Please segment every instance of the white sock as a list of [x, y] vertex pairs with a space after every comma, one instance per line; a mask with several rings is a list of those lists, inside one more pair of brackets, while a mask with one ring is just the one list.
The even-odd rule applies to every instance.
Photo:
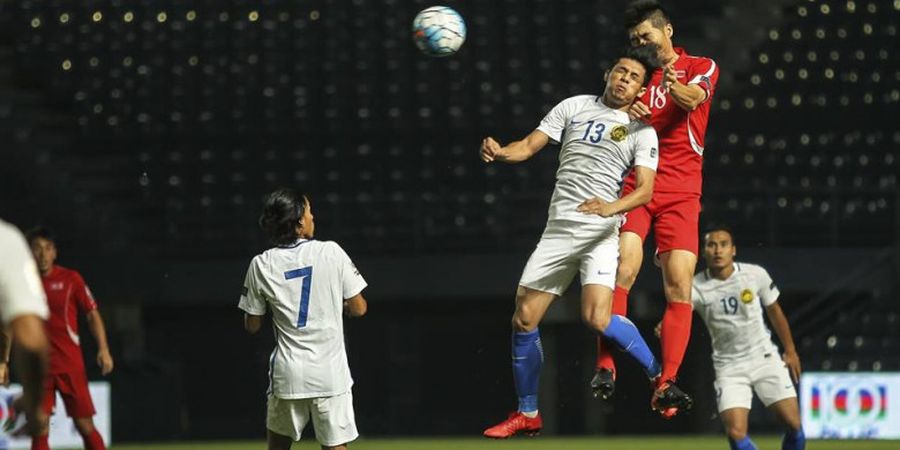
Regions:
[[521, 413], [526, 417], [531, 418], [532, 418], [536, 417], [538, 414], [538, 410], [534, 410], [536, 411], [524, 412]]

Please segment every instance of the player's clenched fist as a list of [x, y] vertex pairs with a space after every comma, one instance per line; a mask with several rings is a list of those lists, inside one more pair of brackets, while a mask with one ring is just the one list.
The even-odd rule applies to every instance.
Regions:
[[484, 162], [492, 162], [499, 155], [501, 151], [501, 147], [499, 143], [491, 137], [488, 137], [483, 140], [480, 150], [480, 154], [481, 158]]
[[636, 101], [629, 107], [628, 114], [631, 120], [649, 120], [651, 116], [651, 111], [647, 105], [640, 101]]

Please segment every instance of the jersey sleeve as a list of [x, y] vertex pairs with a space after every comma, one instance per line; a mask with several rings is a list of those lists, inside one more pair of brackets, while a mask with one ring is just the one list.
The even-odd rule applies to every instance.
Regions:
[[45, 295], [34, 260], [21, 233], [9, 229], [0, 231], [0, 253], [3, 257], [0, 261], [0, 314], [3, 324], [7, 325], [13, 320], [20, 316], [32, 314], [45, 319], [49, 317], [49, 312]]
[[770, 306], [778, 300], [780, 293], [778, 288], [766, 270], [760, 267], [756, 276], [758, 283], [758, 295], [763, 306]]
[[264, 284], [263, 275], [260, 267], [258, 258], [254, 258], [251, 262], [247, 271], [242, 289], [238, 307], [248, 314], [258, 316], [265, 315], [267, 305], [266, 300], [266, 296], [262, 289]]
[[550, 139], [556, 143], [561, 143], [563, 138], [563, 133], [570, 118], [574, 113], [575, 105], [577, 96], [562, 101], [552, 108], [542, 120], [536, 129], [546, 134]]
[[638, 129], [634, 138], [635, 154], [634, 165], [646, 167], [655, 171], [658, 166], [659, 155], [658, 148], [658, 137], [655, 130], [651, 126], [643, 125]]
[[334, 243], [336, 253], [338, 261], [340, 275], [342, 286], [342, 295], [343, 299], [349, 299], [360, 293], [363, 289], [367, 287], [367, 283], [347, 253], [336, 243]]
[[74, 287], [73, 291], [76, 304], [80, 312], [85, 313], [95, 310], [98, 307], [92, 293], [81, 275], [76, 272], [73, 276], [73, 283]]
[[691, 300], [693, 306], [695, 310], [701, 308], [704, 304], [703, 300], [703, 296], [699, 289], [696, 287], [695, 283], [692, 283], [692, 287]]
[[697, 85], [704, 89], [706, 95], [704, 102], [709, 101], [714, 95], [719, 75], [719, 69], [716, 63], [712, 59], [706, 58], [698, 58], [698, 62], [694, 63], [691, 68], [690, 78], [687, 85]]

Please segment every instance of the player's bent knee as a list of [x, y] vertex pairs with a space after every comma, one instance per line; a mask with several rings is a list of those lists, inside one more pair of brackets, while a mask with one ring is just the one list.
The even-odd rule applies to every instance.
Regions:
[[529, 332], [534, 330], [538, 326], [538, 321], [520, 314], [518, 312], [514, 315], [512, 321], [512, 326], [514, 331], [521, 332]]
[[595, 311], [582, 313], [582, 321], [590, 328], [598, 332], [603, 332], [609, 325], [611, 319], [610, 315]]
[[689, 278], [683, 280], [666, 280], [664, 288], [667, 300], [672, 302], [681, 303], [691, 303], [691, 279]]
[[738, 426], [730, 426], [726, 428], [726, 432], [729, 438], [736, 441], [740, 440], [746, 437], [747, 433], [746, 428]]

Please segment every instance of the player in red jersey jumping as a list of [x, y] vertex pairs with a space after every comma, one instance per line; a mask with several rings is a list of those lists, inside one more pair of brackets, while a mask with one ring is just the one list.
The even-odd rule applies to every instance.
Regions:
[[[692, 317], [691, 286], [697, 260], [703, 148], [711, 101], [718, 77], [718, 67], [712, 59], [689, 55], [684, 49], [674, 47], [672, 40], [674, 30], [666, 12], [656, 1], [641, 0], [631, 3], [625, 13], [626, 25], [632, 46], [654, 45], [664, 66], [655, 72], [645, 95], [632, 106], [631, 118], [649, 121], [659, 135], [660, 160], [651, 203], [628, 211], [620, 236], [620, 254], [612, 313], [626, 315], [628, 293], [642, 265], [644, 240], [653, 225], [667, 304], [661, 328], [662, 373], [655, 387], [652, 406], [666, 417], [672, 417], [680, 409], [690, 409], [691, 401], [674, 384], [690, 336]], [[609, 351], [609, 344], [598, 339], [597, 371], [590, 384], [595, 396], [608, 399], [614, 391], [615, 366]], [[633, 174], [626, 179], [623, 196], [634, 189]]]
[[[79, 340], [77, 314], [82, 311], [87, 317], [87, 324], [98, 345], [96, 360], [104, 376], [113, 370], [113, 360], [110, 354], [104, 324], [91, 292], [78, 272], [55, 264], [57, 253], [53, 235], [47, 228], [39, 227], [28, 232], [28, 240], [37, 263], [47, 297], [50, 314], [46, 327], [50, 345], [48, 374], [45, 380], [44, 409], [48, 416], [54, 408], [56, 391], [60, 392], [68, 415], [72, 418], [87, 450], [104, 450], [105, 446], [101, 436], [94, 426], [92, 417], [96, 413], [90, 395]], [[49, 450], [48, 429], [44, 429], [43, 433], [35, 436], [32, 441], [31, 450]]]

